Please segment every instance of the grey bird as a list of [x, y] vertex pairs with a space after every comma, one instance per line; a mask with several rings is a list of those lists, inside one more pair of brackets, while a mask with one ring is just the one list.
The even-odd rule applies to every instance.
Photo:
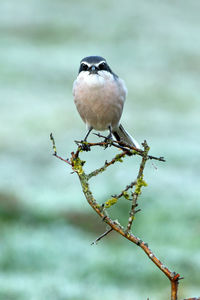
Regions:
[[140, 149], [138, 142], [126, 131], [120, 123], [120, 121], [127, 92], [127, 89], [123, 80], [118, 77], [111, 69], [104, 58], [100, 56], [89, 56], [82, 59], [80, 63], [79, 74], [73, 85], [73, 94], [75, 103], [78, 111], [82, 119], [86, 124], [88, 130], [84, 140], [85, 142], [93, 128], [98, 131], [109, 130], [109, 139], [113, 134], [117, 141], [121, 141], [137, 148]]

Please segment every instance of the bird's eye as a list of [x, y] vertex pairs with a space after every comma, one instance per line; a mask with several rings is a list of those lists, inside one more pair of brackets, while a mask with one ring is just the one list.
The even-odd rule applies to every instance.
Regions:
[[82, 64], [82, 70], [84, 71], [88, 70], [88, 65], [83, 63]]
[[103, 63], [99, 64], [99, 69], [102, 70], [106, 70], [106, 65], [103, 61]]

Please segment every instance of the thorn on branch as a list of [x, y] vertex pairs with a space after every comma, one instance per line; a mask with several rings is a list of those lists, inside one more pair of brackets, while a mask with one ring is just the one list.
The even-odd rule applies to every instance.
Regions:
[[102, 221], [104, 222], [106, 220], [107, 216], [105, 216], [107, 215], [103, 216]]
[[94, 241], [90, 244], [92, 245], [97, 244], [97, 242], [101, 240], [101, 239], [107, 235], [112, 231], [113, 231], [113, 228], [111, 228], [109, 229], [101, 235]]
[[183, 277], [179, 277], [179, 280], [183, 280], [185, 278]]

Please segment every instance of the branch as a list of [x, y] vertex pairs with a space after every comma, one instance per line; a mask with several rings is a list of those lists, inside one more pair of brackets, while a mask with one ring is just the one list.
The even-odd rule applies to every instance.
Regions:
[[53, 149], [53, 156], [54, 156], [70, 165], [72, 164], [70, 162], [69, 159], [63, 159], [61, 156], [57, 155], [57, 151], [54, 138], [52, 132], [50, 135], [50, 140], [52, 141]]
[[[95, 143], [89, 143], [82, 141], [76, 141], [78, 148], [75, 153], [72, 151], [70, 159], [64, 159], [57, 155], [57, 151], [52, 133], [50, 137], [53, 144], [53, 155], [60, 159], [72, 167], [73, 172], [77, 173], [85, 197], [89, 204], [93, 209], [110, 228], [93, 242], [92, 244], [97, 242], [113, 230], [114, 230], [122, 236], [140, 247], [154, 264], [160, 269], [171, 282], [171, 300], [177, 300], [178, 286], [179, 280], [183, 278], [177, 273], [172, 271], [168, 268], [159, 260], [146, 243], [132, 233], [131, 229], [135, 213], [141, 209], [135, 210], [138, 205], [137, 201], [142, 192], [142, 188], [147, 185], [143, 178], [144, 176], [144, 170], [148, 160], [155, 160], [163, 162], [166, 160], [162, 157], [156, 157], [148, 154], [150, 149], [146, 141], [142, 144], [144, 149], [142, 150], [117, 141], [106, 141]], [[137, 176], [137, 178], [124, 188], [120, 194], [112, 196], [112, 199], [109, 199], [101, 206], [94, 197], [89, 185], [89, 180], [93, 177], [105, 171], [107, 167], [112, 165], [126, 157], [129, 157], [137, 155], [142, 157]], [[121, 153], [116, 155], [110, 162], [105, 162], [103, 166], [95, 170], [88, 174], [86, 174], [83, 167], [86, 162], [81, 160], [79, 156], [82, 151], [89, 151], [96, 146], [107, 148], [109, 145], [121, 150]], [[107, 210], [111, 205], [115, 205], [120, 197], [123, 197], [132, 201], [129, 214], [128, 224], [126, 229], [116, 220], [112, 220], [107, 214]], [[133, 188], [135, 187], [133, 192], [131, 192], [131, 199], [127, 191]], [[105, 137], [97, 133], [98, 138]], [[199, 299], [199, 298], [190, 298], [190, 300]]]
[[138, 198], [141, 193], [141, 190], [142, 186], [147, 186], [146, 182], [143, 179], [143, 173], [145, 166], [146, 163], [148, 159], [148, 153], [150, 149], [145, 140], [143, 144], [144, 150], [142, 160], [140, 164], [140, 165], [137, 177], [136, 185], [134, 193], [132, 195], [132, 203], [129, 215], [128, 224], [126, 230], [127, 234], [131, 229], [131, 228], [134, 218], [135, 212], [135, 208], [136, 208], [138, 204], [137, 203]]
[[[127, 151], [127, 155], [136, 155], [143, 156], [144, 152], [144, 151], [133, 146], [131, 146], [121, 141], [119, 141], [109, 140], [107, 143], [106, 141], [94, 143], [90, 143], [83, 141], [75, 141], [75, 143], [81, 147], [83, 145], [88, 145], [89, 148], [92, 147], [98, 146], [106, 148], [109, 146], [112, 146], [116, 148], [120, 149], [124, 151]], [[152, 160], [156, 160], [160, 161], [165, 162], [165, 161], [164, 157], [157, 157], [150, 155], [148, 155], [148, 159]], [[102, 135], [98, 134], [94, 134], [96, 135], [105, 139], [106, 139], [106, 137]], [[85, 149], [81, 149], [84, 151], [85, 151]]]

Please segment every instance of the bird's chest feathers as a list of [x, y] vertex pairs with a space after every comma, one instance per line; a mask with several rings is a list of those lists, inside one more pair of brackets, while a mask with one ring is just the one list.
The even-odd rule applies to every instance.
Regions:
[[111, 94], [115, 94], [116, 90], [116, 86], [114, 82], [111, 78], [105, 78], [101, 76], [95, 74], [93, 75], [82, 76], [77, 82], [76, 87], [76, 93], [75, 98], [79, 98], [80, 100], [88, 102], [88, 101], [97, 102], [102, 100], [111, 96]]
[[86, 76], [83, 80], [82, 85], [85, 86], [85, 89], [88, 89], [92, 91], [92, 90], [96, 90], [103, 89], [103, 88], [106, 83], [104, 78], [98, 75], [93, 74], [95, 75], [90, 75]]

